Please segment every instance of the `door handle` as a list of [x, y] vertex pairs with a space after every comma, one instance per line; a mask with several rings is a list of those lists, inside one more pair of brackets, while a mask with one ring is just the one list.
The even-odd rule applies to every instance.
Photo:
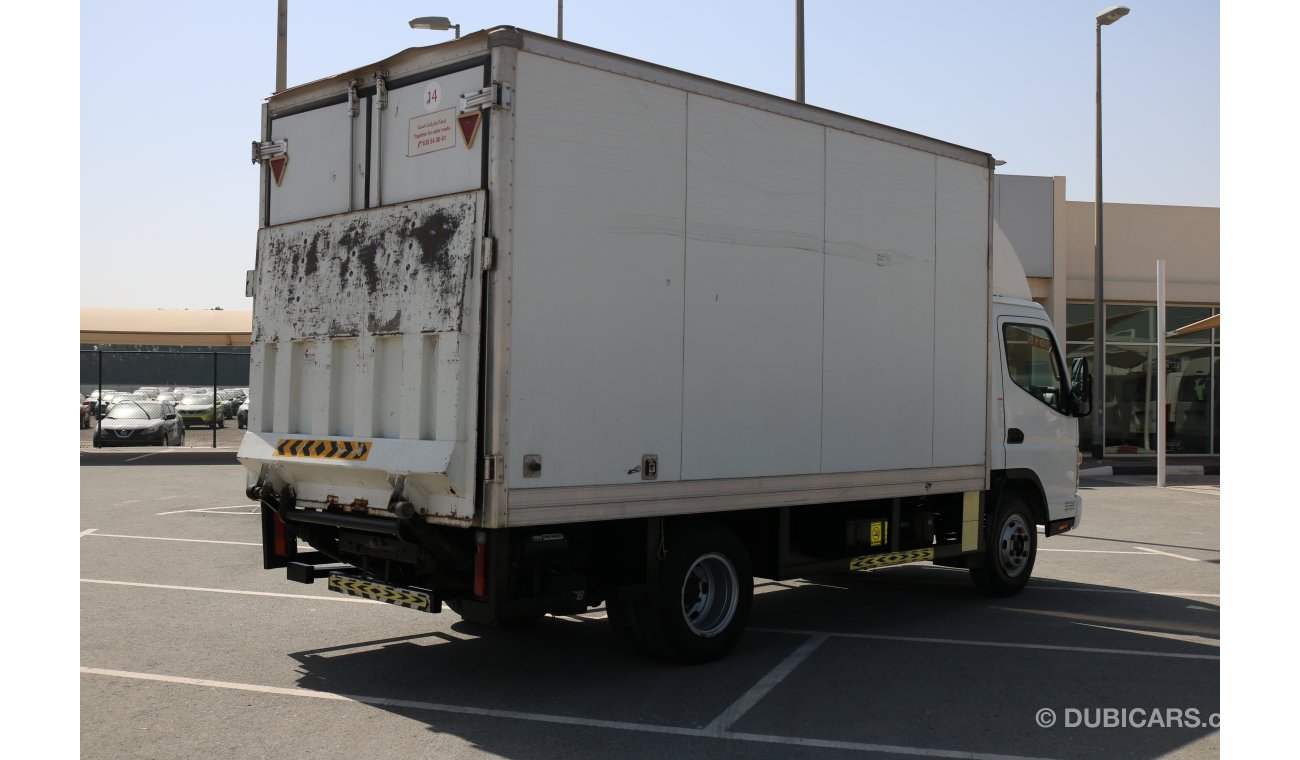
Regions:
[[1024, 442], [1024, 435], [1023, 431], [1017, 428], [1010, 428], [1007, 432], [1006, 442], [1009, 444], [1019, 444]]

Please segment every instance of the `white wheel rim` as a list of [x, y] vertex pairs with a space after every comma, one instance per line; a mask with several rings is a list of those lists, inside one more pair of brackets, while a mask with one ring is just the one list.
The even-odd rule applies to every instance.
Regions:
[[1006, 575], [1013, 578], [1019, 576], [1024, 570], [1027, 565], [1030, 555], [1031, 538], [1027, 524], [1021, 515], [1015, 514], [1008, 518], [1002, 527], [998, 541], [998, 554], [1001, 566]]
[[717, 636], [728, 628], [735, 616], [739, 599], [739, 581], [734, 566], [726, 556], [718, 553], [710, 553], [697, 558], [686, 573], [681, 590], [681, 609], [686, 624], [695, 635], [705, 638]]

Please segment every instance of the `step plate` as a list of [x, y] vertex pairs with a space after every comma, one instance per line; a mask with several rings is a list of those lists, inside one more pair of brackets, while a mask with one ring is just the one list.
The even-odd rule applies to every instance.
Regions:
[[432, 596], [425, 592], [402, 588], [372, 581], [368, 581], [337, 573], [331, 573], [328, 577], [328, 590], [426, 612], [436, 612], [441, 605], [435, 605]]

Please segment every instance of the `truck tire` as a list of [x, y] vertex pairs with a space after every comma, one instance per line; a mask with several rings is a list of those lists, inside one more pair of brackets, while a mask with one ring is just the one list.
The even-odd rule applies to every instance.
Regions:
[[1012, 596], [1020, 592], [1030, 579], [1036, 557], [1037, 531], [1032, 512], [1022, 496], [1011, 489], [1001, 493], [999, 508], [994, 520], [989, 523], [985, 537], [984, 565], [970, 569], [970, 573], [975, 586], [986, 595], [994, 597]]
[[752, 604], [753, 579], [750, 559], [744, 546], [730, 530], [713, 523], [693, 523], [677, 528], [675, 541], [671, 539], [660, 567], [659, 582], [654, 591], [640, 598], [632, 615], [615, 615], [611, 622], [617, 629], [625, 618], [643, 648], [659, 656], [685, 664], [699, 664], [719, 659], [737, 643], [744, 630]]

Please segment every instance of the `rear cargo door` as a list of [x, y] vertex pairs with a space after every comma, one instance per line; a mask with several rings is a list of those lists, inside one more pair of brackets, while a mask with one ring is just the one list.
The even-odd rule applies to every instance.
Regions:
[[241, 462], [257, 473], [265, 464], [276, 483], [293, 486], [300, 506], [340, 505], [357, 509], [384, 509], [392, 497], [404, 498], [434, 522], [467, 525], [474, 514], [477, 419], [481, 253], [485, 213], [484, 192], [477, 190], [279, 225], [259, 231], [252, 356], [250, 430], [240, 449]]

